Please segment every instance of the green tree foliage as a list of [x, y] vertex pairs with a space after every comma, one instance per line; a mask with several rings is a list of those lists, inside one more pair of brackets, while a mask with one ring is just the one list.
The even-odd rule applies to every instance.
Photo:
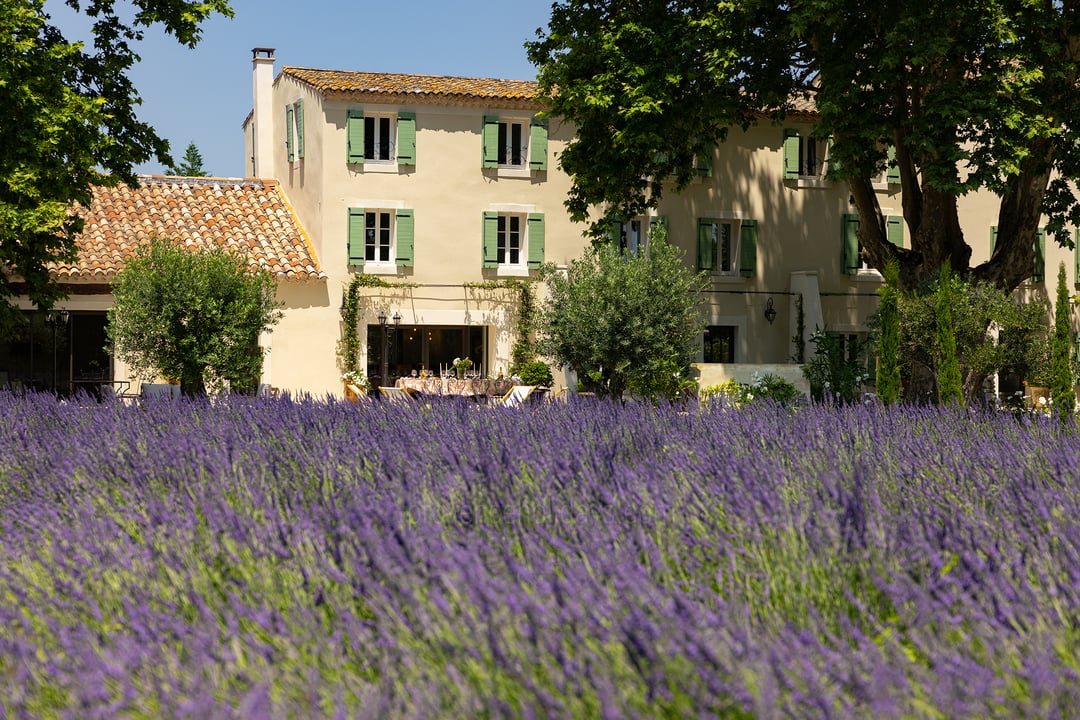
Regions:
[[[191, 48], [200, 40], [199, 24], [215, 11], [231, 17], [228, 0], [132, 0], [117, 9], [114, 0], [95, 0], [84, 7], [92, 20], [93, 48], [68, 40], [50, 21], [42, 0], [4, 0], [0, 5], [0, 268], [0, 334], [21, 319], [8, 299], [23, 292], [39, 307], [47, 309], [63, 295], [48, 273], [49, 261], [74, 259], [75, 237], [83, 225], [70, 211], [74, 203], [90, 204], [92, 186], [136, 182], [132, 168], [152, 158], [169, 165], [168, 146], [149, 125], [137, 120], [135, 112], [141, 101], [127, 74], [138, 58], [135, 47], [146, 29], [157, 25]], [[80, 0], [66, 0], [67, 5], [80, 11]]]
[[[991, 284], [953, 276], [950, 290], [953, 327], [965, 403], [970, 404], [978, 400], [986, 379], [995, 373], [1027, 378], [1041, 363], [1041, 356], [1046, 350], [1048, 308], [1045, 302], [1017, 303], [1011, 293]], [[938, 396], [939, 357], [937, 338], [936, 307], [941, 279], [935, 277], [914, 290], [901, 292], [898, 297], [900, 340], [902, 398], [909, 402], [926, 402]], [[867, 322], [879, 337], [882, 323], [880, 312]]]
[[1070, 300], [1066, 282], [1066, 271], [1063, 262], [1059, 267], [1055, 305], [1055, 316], [1054, 331], [1051, 348], [1050, 377], [1051, 398], [1056, 412], [1064, 415], [1071, 414], [1076, 400], [1070, 353]]
[[704, 326], [697, 309], [705, 279], [687, 270], [679, 250], [667, 242], [660, 228], [652, 236], [648, 253], [637, 257], [626, 257], [609, 245], [590, 249], [582, 258], [571, 261], [565, 275], [549, 267], [546, 274], [549, 292], [540, 318], [540, 352], [554, 359], [559, 367], [569, 366], [582, 378], [593, 378], [599, 393], [620, 399], [626, 391], [671, 397], [685, 389], [686, 372], [698, 338]]
[[118, 275], [113, 288], [115, 303], [109, 311], [108, 336], [112, 351], [132, 368], [133, 374], [144, 379], [160, 376], [180, 379], [184, 394], [203, 394], [208, 389], [220, 389], [226, 381], [235, 389], [252, 389], [257, 386], [263, 360], [258, 344], [259, 334], [275, 325], [281, 314], [275, 298], [275, 282], [268, 272], [251, 270], [244, 258], [221, 248], [193, 251], [158, 237], [135, 255]]
[[[578, 131], [559, 159], [573, 181], [567, 204], [573, 218], [584, 221], [596, 206], [630, 217], [657, 202], [666, 183], [680, 190], [692, 179], [693, 158], [726, 138], [729, 129], [782, 119], [801, 102], [810, 98], [817, 108], [816, 137], [830, 139], [830, 175], [847, 184], [861, 220], [858, 232], [866, 261], [882, 271], [890, 258], [899, 262], [901, 288], [912, 288], [934, 276], [946, 258], [956, 272], [1012, 289], [1032, 273], [1036, 234], [1043, 212], [1059, 242], [1071, 246], [1065, 226], [1080, 224], [1080, 203], [1069, 187], [1080, 175], [1080, 138], [1071, 118], [1080, 117], [1080, 27], [1075, 0], [1056, 2], [985, 0], [961, 3], [867, 3], [845, 0], [717, 2], [652, 0], [612, 3], [566, 0], [554, 3], [550, 26], [526, 47], [554, 115], [572, 122]], [[999, 195], [996, 250], [986, 263], [970, 268], [971, 250], [958, 222], [957, 198], [981, 187]], [[898, 173], [911, 248], [899, 248], [888, 242], [884, 217], [871, 181], [888, 166]]]
[[174, 175], [186, 177], [205, 177], [209, 174], [203, 169], [203, 159], [201, 153], [193, 141], [187, 147], [181, 163], [178, 165], [168, 165], [169, 172]]
[[898, 265], [893, 259], [886, 264], [884, 275], [885, 283], [879, 290], [880, 298], [879, 312], [880, 316], [880, 337], [878, 347], [879, 351], [877, 373], [877, 395], [887, 406], [900, 400], [901, 386], [899, 310], [898, 292]]
[[954, 403], [962, 403], [964, 399], [962, 378], [959, 363], [953, 315], [953, 281], [948, 261], [943, 264], [940, 276], [937, 295], [934, 306], [937, 332], [939, 402], [944, 405]]
[[818, 327], [809, 339], [815, 350], [801, 369], [810, 386], [811, 398], [817, 401], [851, 403], [861, 399], [864, 384], [869, 378], [866, 355], [868, 343], [865, 339], [830, 332]]

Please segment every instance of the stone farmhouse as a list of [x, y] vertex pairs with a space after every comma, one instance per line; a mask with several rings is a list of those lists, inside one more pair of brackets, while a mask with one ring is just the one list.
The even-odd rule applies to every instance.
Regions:
[[[534, 278], [545, 261], [563, 265], [580, 256], [589, 243], [583, 226], [571, 222], [563, 206], [571, 181], [559, 168], [558, 157], [575, 130], [556, 118], [545, 118], [532, 81], [276, 67], [273, 49], [253, 50], [253, 110], [243, 123], [245, 179], [144, 177], [140, 188], [101, 189], [87, 213], [78, 264], [55, 268], [71, 295], [62, 304], [64, 321], [37, 312], [30, 340], [0, 348], [0, 380], [68, 390], [80, 384], [127, 378], [127, 369], [102, 350], [110, 281], [139, 242], [161, 233], [190, 244], [221, 243], [241, 251], [276, 277], [285, 318], [260, 340], [265, 356], [263, 382], [286, 391], [341, 395], [342, 293], [357, 283], [361, 367], [383, 384], [414, 371], [442, 369], [458, 357], [469, 357], [490, 376], [509, 370], [518, 298], [513, 282]], [[703, 385], [731, 377], [743, 380], [762, 366], [802, 380], [791, 360], [800, 317], [807, 337], [818, 326], [852, 339], [866, 333], [866, 320], [876, 309], [880, 274], [860, 263], [855, 210], [845, 184], [827, 179], [829, 144], [811, 137], [814, 115], [810, 107], [789, 116], [786, 125], [732, 129], [727, 141], [697, 161], [696, 178], [682, 194], [668, 193], [651, 215], [611, 220], [610, 240], [628, 253], [646, 252], [653, 231], [661, 222], [690, 265], [710, 274], [701, 310], [707, 326], [695, 360]], [[990, 257], [997, 198], [978, 192], [960, 199], [962, 226], [974, 248], [973, 263]], [[1065, 262], [1071, 283], [1077, 283], [1080, 256], [1040, 239], [1034, 272], [1020, 294], [1053, 293], [1058, 262]], [[895, 243], [906, 243], [899, 180], [884, 173], [874, 185]]]

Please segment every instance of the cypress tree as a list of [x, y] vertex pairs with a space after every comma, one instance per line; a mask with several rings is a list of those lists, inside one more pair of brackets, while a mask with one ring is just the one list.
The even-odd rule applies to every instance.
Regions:
[[939, 285], [935, 305], [935, 319], [937, 328], [939, 357], [938, 364], [938, 376], [939, 402], [944, 405], [954, 402], [963, 404], [963, 388], [957, 351], [952, 311], [953, 284], [948, 259], [941, 267]]
[[1075, 392], [1071, 368], [1069, 334], [1070, 327], [1069, 318], [1069, 296], [1066, 284], [1066, 270], [1063, 262], [1059, 267], [1055, 309], [1054, 335], [1051, 349], [1050, 390], [1055, 412], [1065, 416], [1071, 414], [1075, 403]]
[[899, 358], [900, 335], [899, 330], [898, 286], [899, 265], [892, 259], [887, 262], [884, 271], [885, 284], [879, 289], [880, 304], [881, 331], [877, 375], [877, 394], [887, 406], [900, 400], [901, 378]]

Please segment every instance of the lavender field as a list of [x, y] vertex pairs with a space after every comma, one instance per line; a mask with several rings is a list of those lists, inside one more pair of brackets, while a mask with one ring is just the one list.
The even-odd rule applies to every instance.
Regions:
[[1080, 705], [1080, 437], [1052, 420], [929, 409], [650, 408], [589, 401], [509, 410], [454, 402], [413, 407], [282, 398], [209, 403], [162, 402], [142, 408], [0, 394], [0, 717], [639, 718], [643, 717], [952, 718], [1077, 717]]

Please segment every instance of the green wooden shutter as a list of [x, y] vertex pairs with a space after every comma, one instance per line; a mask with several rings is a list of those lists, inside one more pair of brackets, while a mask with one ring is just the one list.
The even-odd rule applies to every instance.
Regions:
[[888, 184], [898, 184], [901, 182], [899, 166], [896, 163], [896, 150], [895, 146], [891, 145], [888, 148], [888, 162], [886, 174]]
[[696, 166], [695, 171], [697, 176], [702, 177], [712, 177], [712, 150], [699, 152], [696, 157]]
[[783, 156], [783, 176], [785, 180], [798, 179], [799, 175], [800, 154], [799, 149], [799, 135], [797, 131], [792, 129], [788, 129], [784, 131]]
[[622, 222], [617, 220], [611, 220], [608, 231], [608, 239], [611, 246], [617, 252], [619, 251], [622, 231]]
[[365, 238], [364, 234], [365, 212], [364, 208], [348, 208], [348, 226], [347, 230], [348, 242], [348, 264], [363, 264], [365, 255]]
[[412, 209], [397, 209], [396, 214], [396, 265], [413, 267], [414, 261], [414, 215]]
[[753, 277], [756, 273], [757, 235], [757, 221], [752, 219], [745, 219], [741, 221], [739, 259], [739, 272], [744, 277]]
[[496, 116], [484, 116], [482, 130], [482, 168], [498, 168], [498, 140], [499, 118]]
[[536, 171], [547, 171], [548, 120], [535, 116], [531, 120], [529, 156], [530, 169]]
[[1033, 282], [1043, 282], [1045, 279], [1045, 228], [1039, 228], [1033, 245], [1034, 259], [1034, 265], [1031, 280]]
[[347, 117], [347, 163], [363, 164], [364, 160], [364, 114], [362, 110], [349, 110]]
[[844, 274], [856, 275], [860, 267], [858, 231], [859, 227], [859, 218], [857, 214], [843, 214], [842, 219], [842, 260]]
[[715, 269], [715, 239], [713, 236], [713, 229], [714, 221], [710, 218], [700, 218], [698, 224], [698, 270], [710, 272]]
[[995, 251], [996, 247], [997, 234], [998, 230], [997, 226], [991, 226], [990, 251], [990, 256], [992, 257]]
[[545, 256], [545, 222], [543, 213], [531, 213], [527, 216], [528, 238], [528, 261], [527, 263], [530, 268], [538, 268], [543, 264]]
[[290, 104], [286, 106], [286, 136], [287, 158], [288, 162], [293, 162], [295, 158], [294, 139], [293, 135], [294, 119], [294, 106]]
[[397, 150], [396, 155], [397, 163], [401, 165], [416, 165], [416, 128], [415, 113], [409, 112], [399, 112], [397, 120]]
[[904, 225], [902, 216], [886, 216], [886, 236], [888, 241], [897, 247], [904, 248]]
[[304, 113], [303, 98], [296, 100], [295, 107], [295, 117], [297, 137], [297, 157], [303, 160], [305, 153]]
[[482, 239], [482, 267], [487, 268], [492, 268], [497, 267], [498, 219], [498, 213], [493, 211], [484, 211], [483, 216]]

